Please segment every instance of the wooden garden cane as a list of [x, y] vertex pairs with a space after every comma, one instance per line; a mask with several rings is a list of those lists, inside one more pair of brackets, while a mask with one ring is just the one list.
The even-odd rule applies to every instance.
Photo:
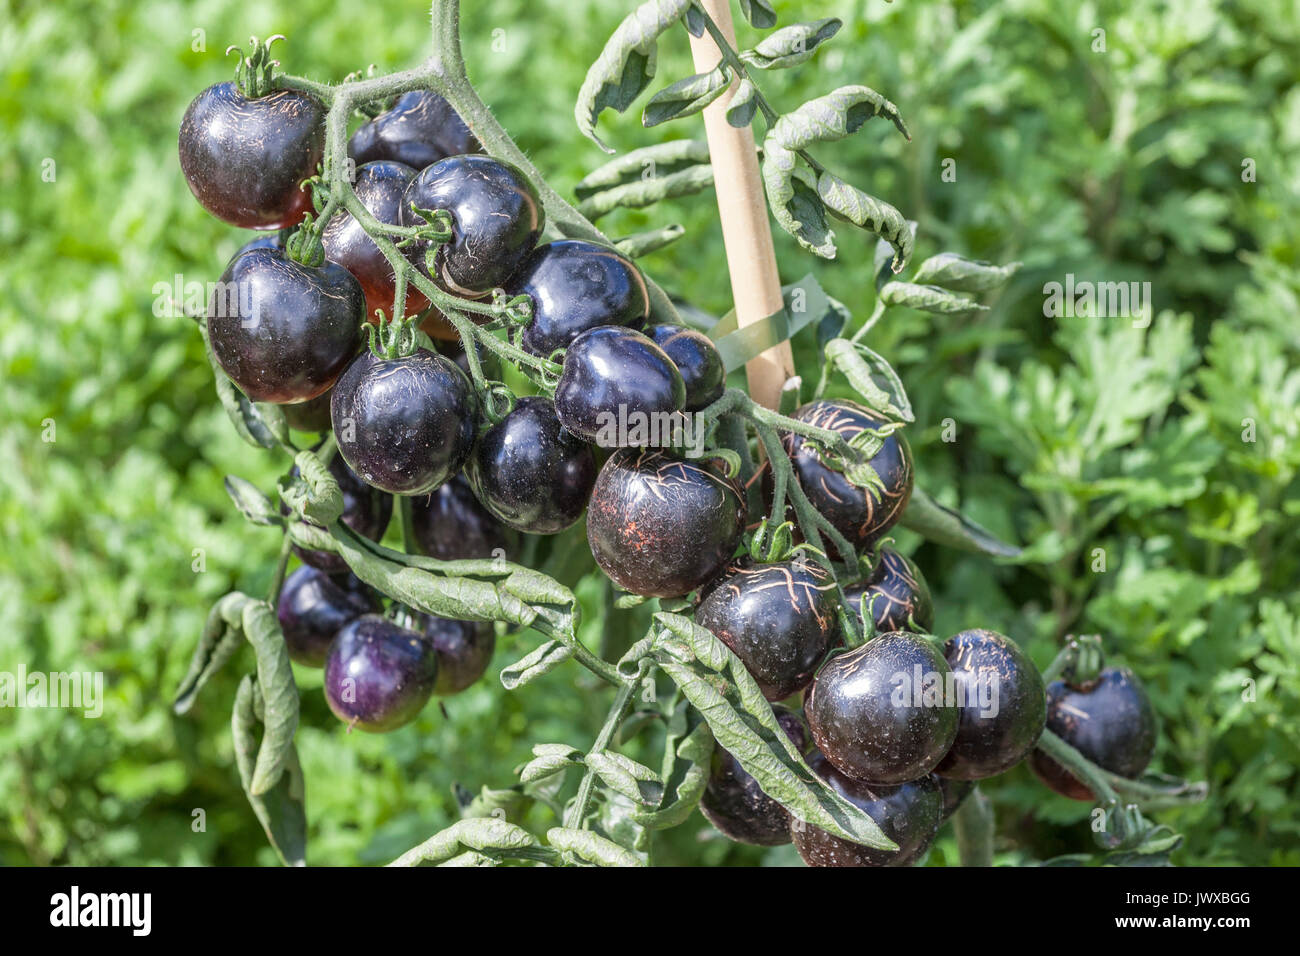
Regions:
[[[781, 288], [753, 133], [749, 126], [733, 128], [724, 114], [735, 92], [736, 78], [731, 88], [706, 108], [703, 112], [738, 327], [742, 328], [758, 322], [784, 308]], [[752, 399], [771, 409], [778, 409], [783, 385], [795, 373], [790, 343], [784, 340], [748, 362], [745, 369]], [[690, 39], [696, 73], [705, 73], [716, 67], [723, 55], [707, 32], [702, 37]], [[729, 0], [700, 0], [701, 5], [734, 49], [736, 40]]]

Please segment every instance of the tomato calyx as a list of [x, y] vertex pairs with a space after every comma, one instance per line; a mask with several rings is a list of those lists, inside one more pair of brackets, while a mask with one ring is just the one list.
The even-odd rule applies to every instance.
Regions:
[[239, 58], [235, 71], [235, 84], [241, 93], [251, 99], [257, 99], [272, 92], [274, 85], [274, 69], [280, 65], [278, 60], [270, 59], [271, 46], [277, 41], [287, 39], [282, 35], [276, 34], [261, 42], [256, 36], [250, 37], [250, 48], [247, 54], [237, 45], [230, 45], [224, 53], [228, 56], [233, 51], [238, 53]]
[[391, 360], [409, 357], [414, 354], [422, 347], [427, 347], [427, 337], [421, 333], [419, 315], [406, 319], [389, 319], [382, 310], [378, 310], [378, 322], [374, 324], [368, 322], [364, 324], [363, 329], [368, 336], [368, 349], [377, 358]]

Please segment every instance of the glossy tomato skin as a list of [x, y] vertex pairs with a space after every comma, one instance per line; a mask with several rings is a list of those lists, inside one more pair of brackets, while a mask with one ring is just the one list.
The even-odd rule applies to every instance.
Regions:
[[649, 299], [644, 279], [632, 261], [610, 248], [582, 240], [560, 240], [537, 246], [505, 288], [509, 295], [528, 294], [533, 301], [533, 317], [521, 336], [520, 345], [534, 355], [549, 357], [555, 350], [565, 348], [581, 333], [597, 326], [622, 326], [640, 330], [649, 316]]
[[208, 87], [191, 103], [183, 119], [179, 139], [180, 163], [189, 187], [202, 206], [219, 219], [241, 228], [276, 229], [297, 225], [312, 207], [310, 194], [299, 186], [302, 181], [315, 174], [323, 155], [325, 106], [306, 93], [282, 90], [254, 99], [245, 97], [231, 81]]
[[232, 381], [253, 401], [280, 403], [306, 402], [328, 390], [356, 355], [361, 343], [359, 328], [365, 300], [356, 278], [332, 262], [316, 268], [295, 263], [277, 249], [257, 248], [237, 256], [227, 267], [208, 305], [207, 328], [213, 354]]
[[728, 565], [744, 530], [746, 513], [744, 494], [735, 482], [702, 462], [684, 460], [657, 450], [619, 449], [601, 467], [590, 501], [587, 520], [588, 541], [599, 566], [618, 586], [639, 595], [665, 597], [682, 597], [710, 580]]
[[920, 859], [934, 840], [941, 822], [943, 800], [937, 778], [930, 774], [898, 785], [878, 785], [856, 780], [840, 772], [819, 753], [808, 760], [811, 768], [838, 793], [870, 816], [886, 836], [898, 845], [897, 851], [878, 850], [847, 841], [812, 825], [795, 822], [791, 827], [794, 845], [808, 866], [831, 867], [906, 866]]
[[444, 561], [507, 557], [515, 550], [513, 537], [506, 527], [481, 504], [464, 475], [457, 475], [428, 495], [415, 498], [412, 506], [414, 530], [417, 543], [425, 554]]
[[374, 596], [364, 584], [351, 575], [332, 577], [310, 566], [297, 568], [285, 581], [277, 606], [277, 615], [291, 659], [305, 666], [323, 668], [331, 645], [339, 630], [356, 618], [379, 609]]
[[437, 680], [438, 662], [434, 645], [420, 633], [402, 627], [378, 615], [365, 615], [352, 621], [339, 631], [329, 651], [325, 666], [324, 687], [328, 706], [344, 724], [369, 732], [386, 732], [400, 728], [416, 718], [431, 696]]
[[432, 645], [436, 653], [438, 664], [438, 673], [433, 693], [440, 696], [454, 695], [473, 685], [484, 674], [491, 662], [495, 647], [495, 632], [492, 623], [451, 620], [431, 615], [420, 615], [420, 624], [424, 636]]
[[400, 95], [392, 107], [358, 128], [349, 141], [348, 153], [358, 165], [375, 161], [395, 161], [419, 170], [449, 156], [481, 152], [482, 148], [459, 115], [444, 98], [433, 92], [420, 90]]
[[943, 694], [951, 671], [940, 651], [920, 636], [904, 632], [893, 632], [877, 636], [854, 650], [835, 656], [822, 667], [805, 698], [804, 707], [815, 745], [839, 771], [860, 780], [883, 784], [901, 784], [929, 774], [949, 750], [957, 733], [959, 713], [954, 701]]
[[[401, 205], [402, 225], [419, 225], [425, 220], [412, 211], [412, 204], [421, 209], [450, 211], [452, 219], [452, 239], [436, 249], [435, 269], [430, 278], [448, 292], [475, 299], [506, 283], [532, 252], [544, 228], [545, 216], [538, 194], [522, 172], [513, 166], [483, 155], [464, 155], [445, 158], [421, 170], [408, 186]], [[416, 261], [424, 271], [426, 258], [419, 242], [410, 247], [418, 253]]]
[[381, 359], [366, 350], [340, 378], [334, 390], [331, 415], [340, 454], [365, 482], [392, 494], [427, 495], [462, 468], [471, 450], [475, 431], [476, 399], [469, 381], [453, 361], [422, 348], [409, 356], [395, 359]]
[[879, 562], [865, 581], [845, 589], [847, 608], [854, 617], [860, 614], [863, 600], [869, 602], [876, 633], [907, 630], [929, 633], [934, 623], [934, 606], [928, 586], [918, 567], [908, 558], [892, 548], [881, 547]]
[[[1106, 668], [1091, 685], [1073, 687], [1061, 681], [1053, 681], [1047, 688], [1047, 710], [1046, 727], [1095, 764], [1119, 776], [1135, 778], [1141, 775], [1154, 755], [1157, 737], [1157, 726], [1155, 712], [1145, 689], [1135, 674], [1127, 668]], [[1030, 755], [1029, 765], [1037, 777], [1052, 790], [1072, 799], [1093, 802], [1097, 798], [1073, 774], [1038, 749]]]
[[1046, 717], [1045, 691], [1041, 675], [1029, 656], [1008, 638], [995, 632], [977, 629], [960, 632], [944, 644], [944, 655], [958, 683], [960, 712], [957, 735], [950, 750], [935, 769], [936, 774], [974, 781], [1001, 773], [1023, 760], [1032, 750], [1042, 731]]
[[[716, 829], [733, 841], [757, 846], [774, 846], [791, 842], [790, 815], [781, 804], [763, 792], [757, 781], [740, 764], [732, 754], [719, 746], [714, 748], [709, 779], [699, 805], [702, 813]], [[779, 724], [801, 754], [808, 750], [807, 732], [798, 715], [778, 705], [772, 708]]]
[[661, 324], [652, 326], [645, 333], [664, 351], [682, 376], [686, 394], [684, 409], [689, 412], [701, 410], [721, 397], [726, 388], [726, 370], [720, 353], [711, 340], [701, 332], [679, 326]]
[[597, 473], [593, 449], [561, 427], [552, 402], [543, 397], [521, 397], [512, 411], [478, 439], [466, 470], [478, 498], [492, 514], [509, 527], [532, 534], [555, 534], [573, 525], [585, 510]]
[[696, 622], [713, 633], [737, 655], [769, 701], [783, 700], [807, 686], [837, 634], [837, 604], [830, 575], [818, 566], [797, 560], [739, 568], [709, 594], [696, 613]]
[[[392, 266], [358, 221], [347, 210], [340, 210], [328, 222], [322, 232], [321, 239], [327, 259], [345, 268], [357, 278], [365, 294], [367, 320], [376, 321], [376, 310], [382, 310], [387, 317], [393, 317], [395, 286], [395, 278]], [[380, 161], [367, 163], [357, 167], [354, 189], [363, 206], [381, 223], [396, 224], [401, 201], [407, 187], [416, 174], [414, 169], [398, 162]], [[412, 284], [408, 284], [404, 316], [414, 315], [428, 307], [428, 299]]]
[[[328, 469], [339, 485], [343, 499], [342, 523], [358, 534], [373, 541], [381, 541], [391, 519], [394, 504], [391, 496], [366, 484], [337, 453], [331, 458]], [[341, 556], [335, 552], [303, 548], [295, 544], [292, 549], [303, 563], [332, 575], [349, 574], [349, 567]], [[296, 465], [290, 473], [293, 478], [299, 474]], [[281, 505], [282, 513], [289, 514], [288, 507]]]
[[[896, 432], [885, 439], [883, 446], [870, 461], [884, 484], [883, 496], [853, 485], [844, 474], [829, 467], [802, 437], [789, 432], [783, 439], [801, 486], [811, 502], [860, 553], [866, 551], [898, 521], [910, 498], [914, 480], [911, 451], [902, 435]], [[818, 400], [800, 408], [793, 417], [808, 424], [836, 431], [846, 440], [850, 440], [867, 428], [876, 428], [888, 421], [885, 417], [856, 403], [845, 400]]]
[[[686, 391], [680, 374], [666, 354], [645, 335], [623, 327], [603, 326], [581, 333], [567, 348], [555, 394], [555, 408], [560, 421], [574, 435], [605, 448], [652, 442], [650, 424], [661, 432], [670, 430], [670, 417], [683, 409]], [[639, 422], [645, 422], [638, 434]]]

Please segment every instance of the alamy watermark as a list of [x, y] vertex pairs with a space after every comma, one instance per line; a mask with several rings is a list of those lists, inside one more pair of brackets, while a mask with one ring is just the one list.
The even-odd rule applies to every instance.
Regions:
[[204, 316], [240, 318], [244, 328], [256, 327], [261, 317], [260, 302], [253, 283], [186, 280], [183, 274], [176, 273], [170, 282], [162, 281], [155, 283], [151, 290], [154, 296], [153, 315], [159, 318], [191, 317], [196, 319]]
[[682, 412], [646, 412], [634, 409], [630, 410], [621, 402], [616, 411], [602, 411], [596, 416], [597, 428], [596, 444], [602, 448], [641, 447], [673, 448], [681, 450], [687, 458], [700, 458], [704, 455], [707, 424], [702, 415]]
[[925, 669], [918, 662], [910, 672], [900, 671], [892, 676], [891, 705], [900, 708], [957, 707], [977, 713], [980, 718], [994, 719], [1000, 711], [1000, 680], [995, 672], [982, 672], [973, 676], [966, 672], [958, 673], [950, 670], [946, 673]]
[[1150, 326], [1153, 312], [1150, 282], [1097, 282], [1076, 279], [1074, 273], [1067, 273], [1064, 284], [1054, 281], [1044, 283], [1043, 290], [1045, 297], [1043, 313], [1048, 318], [1072, 318], [1095, 317], [1132, 319], [1134, 327], [1144, 329]]
[[82, 710], [86, 718], [99, 718], [103, 712], [103, 672], [28, 672], [21, 664], [17, 672], [0, 671], [0, 708], [45, 708]]

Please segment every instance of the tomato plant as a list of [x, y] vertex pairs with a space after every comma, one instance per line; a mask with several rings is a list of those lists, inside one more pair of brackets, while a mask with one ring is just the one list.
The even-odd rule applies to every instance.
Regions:
[[[790, 24], [746, 50], [735, 49], [726, 5], [713, 0], [650, 0], [614, 32], [579, 93], [575, 117], [590, 138], [604, 109], [626, 110], [653, 79], [654, 45], [680, 32], [712, 46], [714, 67], [655, 93], [642, 114], [647, 127], [706, 111], [710, 150], [673, 140], [603, 165], [583, 181], [577, 208], [559, 195], [485, 107], [463, 70], [456, 0], [435, 0], [432, 56], [418, 69], [331, 85], [279, 73], [256, 42], [222, 102], [247, 102], [248, 122], [196, 108], [182, 126], [182, 155], [190, 183], [224, 182], [226, 158], [279, 184], [289, 168], [308, 180], [314, 205], [297, 220], [267, 199], [258, 221], [236, 220], [196, 185], [205, 208], [240, 225], [298, 226], [279, 247], [242, 251], [222, 278], [256, 287], [258, 323], [211, 306], [201, 322], [223, 404], [248, 443], [291, 458], [274, 505], [260, 489], [232, 475], [229, 493], [251, 523], [280, 530], [284, 546], [267, 601], [232, 592], [214, 606], [176, 705], [181, 712], [245, 638], [259, 657], [235, 704], [243, 726], [264, 725], [246, 792], [282, 860], [300, 864], [307, 856], [301, 787], [286, 787], [300, 705], [289, 659], [324, 658], [324, 699], [347, 726], [384, 733], [411, 723], [434, 695], [459, 692], [486, 672], [500, 629], [521, 628], [542, 640], [501, 672], [508, 690], [573, 661], [614, 691], [607, 717], [592, 747], [539, 740], [510, 793], [555, 818], [543, 832], [478, 811], [402, 855], [398, 863], [647, 864], [654, 832], [678, 825], [699, 806], [728, 835], [766, 845], [790, 839], [810, 865], [907, 865], [921, 861], [950, 813], [971, 863], [989, 855], [988, 803], [969, 781], [1001, 773], [1030, 755], [1035, 768], [1056, 767], [1107, 812], [1101, 847], [1158, 856], [1173, 844], [1132, 806], [1198, 800], [1202, 791], [1179, 780], [1141, 778], [1155, 733], [1139, 705], [1099, 707], [1095, 741], [1064, 718], [1059, 698], [1139, 687], [1124, 671], [1102, 670], [1098, 640], [1069, 640], [1046, 672], [1051, 687], [1014, 641], [984, 629], [936, 639], [928, 592], [917, 568], [883, 542], [893, 527], [907, 527], [939, 546], [1032, 560], [919, 489], [906, 429], [915, 417], [900, 376], [861, 340], [892, 306], [955, 316], [981, 307], [971, 296], [1003, 285], [1017, 270], [940, 253], [906, 278], [918, 227], [892, 205], [840, 179], [812, 154], [820, 144], [854, 135], [876, 116], [909, 137], [898, 107], [868, 86], [843, 86], [780, 114], [759, 88], [758, 71], [801, 66], [838, 30], [838, 20]], [[681, 236], [668, 227], [613, 242], [593, 221], [609, 212], [716, 185], [725, 226], [746, 214], [746, 235], [770, 230], [723, 196], [759, 198], [760, 178], [772, 218], [814, 256], [835, 256], [833, 220], [875, 235], [876, 310], [846, 339], [851, 312], [807, 280], [782, 294], [771, 252], [728, 237], [736, 314], [692, 331], [677, 304], [632, 259]], [[582, 640], [579, 598], [555, 570], [576, 557], [560, 543], [585, 510], [590, 560], [608, 577], [614, 614], [643, 611], [645, 635], [599, 653]], [[286, 411], [330, 392], [330, 430], [322, 445], [299, 447]], [[321, 105], [280, 142], [259, 121], [270, 99]], [[383, 521], [359, 527], [357, 506], [375, 494], [396, 514], [401, 542], [382, 543]], [[816, 319], [818, 360], [805, 383], [785, 342]], [[662, 727], [660, 771], [622, 751], [652, 724]], [[443, 355], [424, 330], [433, 319], [460, 341], [456, 359]], [[286, 572], [293, 551], [337, 559], [312, 571]], [[753, 27], [770, 29], [766, 4], [741, 4]], [[663, 177], [641, 177], [644, 159], [684, 168]], [[817, 750], [809, 759], [796, 712], [801, 707]], [[729, 162], [718, 144], [740, 135], [742, 156]], [[193, 145], [219, 136], [224, 152], [196, 153]], [[380, 595], [379, 614], [347, 594]], [[301, 167], [321, 138], [320, 169]], [[366, 119], [348, 143], [347, 126], [355, 111]], [[750, 128], [764, 127], [761, 167]], [[856, 397], [827, 398], [832, 382]]]

